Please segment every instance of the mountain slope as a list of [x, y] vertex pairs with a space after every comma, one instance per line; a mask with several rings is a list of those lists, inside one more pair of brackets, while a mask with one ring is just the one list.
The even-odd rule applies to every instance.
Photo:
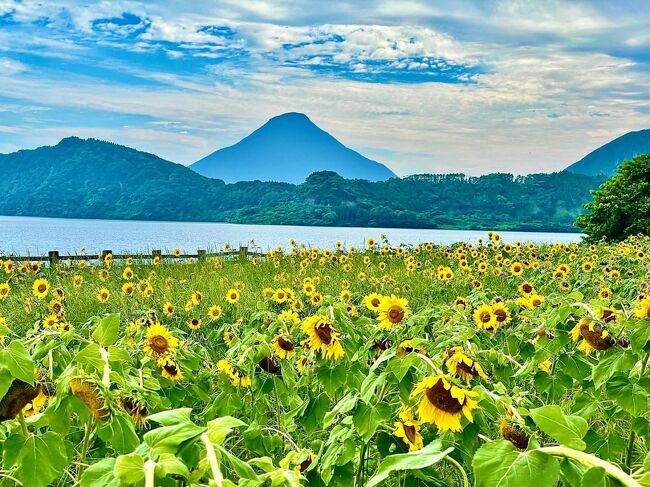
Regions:
[[275, 117], [236, 144], [219, 150], [191, 165], [190, 168], [202, 175], [231, 182], [256, 180], [301, 183], [313, 172], [326, 170], [333, 171], [348, 179], [364, 179], [372, 181], [386, 180], [396, 175], [384, 165], [366, 158], [360, 154], [348, 148], [332, 136], [315, 125], [306, 115], [293, 112]]
[[223, 182], [205, 178], [181, 165], [175, 164], [146, 153], [100, 140], [71, 137], [63, 140], [55, 146], [20, 151], [10, 154], [0, 154], [0, 191], [3, 196], [0, 200], [0, 214], [90, 218], [144, 219], [191, 219], [210, 220], [218, 218], [219, 213], [213, 205], [225, 186]]
[[577, 162], [568, 167], [565, 171], [581, 174], [592, 175], [603, 174], [607, 176], [613, 175], [618, 167], [623, 161], [631, 159], [636, 156], [641, 154], [650, 153], [650, 129], [646, 129], [627, 133], [617, 138], [593, 151]]

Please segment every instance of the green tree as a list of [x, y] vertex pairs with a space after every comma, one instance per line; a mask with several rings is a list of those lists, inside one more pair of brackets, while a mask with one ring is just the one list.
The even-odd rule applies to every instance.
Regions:
[[650, 153], [636, 157], [621, 164], [616, 174], [600, 186], [598, 190], [592, 192], [593, 200], [584, 206], [590, 212], [582, 215], [576, 220], [576, 226], [580, 227], [587, 236], [590, 241], [603, 239], [610, 240], [622, 240], [631, 235], [642, 233], [647, 235], [650, 231]]

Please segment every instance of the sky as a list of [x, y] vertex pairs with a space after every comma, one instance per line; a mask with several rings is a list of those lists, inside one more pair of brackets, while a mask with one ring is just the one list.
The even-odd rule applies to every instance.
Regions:
[[646, 1], [509, 1], [457, 0], [423, 1], [342, 0], [290, 1], [248, 0], [141, 1], [0, 0], [0, 153], [53, 144], [70, 135], [108, 140], [150, 152], [177, 163], [189, 164], [222, 147], [232, 145], [272, 117], [288, 111], [306, 112], [312, 121], [350, 147], [389, 166], [399, 175], [458, 172], [474, 175], [498, 172], [521, 174], [561, 170], [604, 143], [631, 130], [650, 128], [650, 3]]

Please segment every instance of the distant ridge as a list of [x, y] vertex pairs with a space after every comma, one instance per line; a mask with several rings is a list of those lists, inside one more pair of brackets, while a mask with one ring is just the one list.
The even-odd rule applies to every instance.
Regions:
[[650, 153], [650, 129], [644, 129], [627, 133], [609, 142], [593, 151], [577, 162], [567, 167], [566, 171], [579, 174], [612, 176], [621, 163], [638, 155], [643, 154]]
[[304, 113], [290, 112], [272, 118], [262, 126], [236, 144], [219, 150], [191, 165], [191, 169], [207, 177], [221, 179], [228, 183], [253, 180], [301, 183], [313, 172], [322, 171], [333, 171], [347, 179], [363, 179], [371, 181], [382, 181], [396, 176], [392, 171], [382, 164], [367, 158], [344, 145], [335, 138], [315, 125]]

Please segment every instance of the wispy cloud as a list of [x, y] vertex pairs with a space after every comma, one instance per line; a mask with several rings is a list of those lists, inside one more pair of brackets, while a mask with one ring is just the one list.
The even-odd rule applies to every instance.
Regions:
[[106, 0], [80, 3], [69, 0], [0, 0], [0, 152], [51, 143], [66, 135], [103, 137], [150, 151], [177, 162], [189, 163], [220, 147], [232, 144], [270, 117], [289, 110], [306, 112], [314, 121], [346, 143], [391, 166], [399, 173], [463, 171], [474, 174], [496, 171], [528, 172], [558, 170], [620, 133], [650, 126], [650, 21], [644, 0], [614, 3], [560, 0], [485, 2], [479, 0], [431, 1], [311, 0], [287, 4], [274, 1], [198, 0], [189, 8], [181, 2], [157, 2]]

